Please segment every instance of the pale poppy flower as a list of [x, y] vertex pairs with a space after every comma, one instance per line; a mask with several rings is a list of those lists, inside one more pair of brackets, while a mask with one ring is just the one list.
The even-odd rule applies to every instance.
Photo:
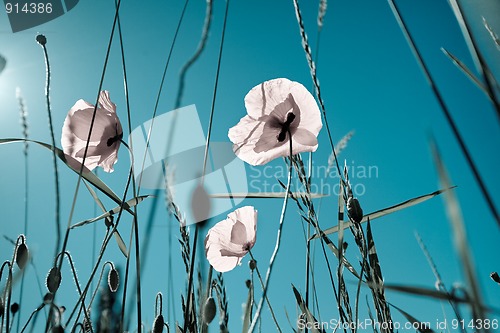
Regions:
[[209, 230], [205, 240], [205, 250], [207, 259], [215, 270], [219, 272], [227, 272], [239, 265], [242, 259], [255, 244], [256, 237], [257, 212], [253, 206], [246, 206], [235, 210], [229, 214], [226, 219], [216, 224]]
[[278, 157], [290, 155], [290, 133], [292, 142], [292, 155], [304, 152], [315, 152], [318, 146], [317, 136], [322, 126], [320, 111], [314, 98], [302, 84], [284, 78], [280, 78], [261, 83], [252, 89], [245, 97], [245, 104], [248, 114], [240, 120], [238, 124], [230, 129], [228, 135], [233, 144], [233, 150], [239, 158], [252, 165], [262, 165]]
[[[91, 170], [98, 166], [102, 167], [105, 172], [113, 172], [113, 166], [117, 161], [117, 154], [123, 135], [122, 127], [116, 113], [116, 105], [111, 102], [108, 91], [101, 91], [98, 105], [88, 147], [87, 155], [84, 163], [85, 167]], [[70, 110], [63, 125], [61, 141], [64, 153], [70, 156], [81, 163], [83, 158], [93, 115], [94, 106], [80, 98]]]

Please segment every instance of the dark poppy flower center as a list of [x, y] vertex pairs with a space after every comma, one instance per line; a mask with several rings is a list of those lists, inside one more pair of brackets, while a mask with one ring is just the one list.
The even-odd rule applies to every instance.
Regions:
[[290, 126], [296, 117], [292, 112], [287, 113], [287, 117], [286, 121], [281, 125], [281, 130], [277, 137], [278, 142], [282, 142], [286, 139], [286, 135], [290, 130]]
[[123, 137], [123, 132], [119, 134], [118, 134], [113, 137], [108, 139], [107, 142], [107, 146], [110, 147], [116, 142], [121, 141]]

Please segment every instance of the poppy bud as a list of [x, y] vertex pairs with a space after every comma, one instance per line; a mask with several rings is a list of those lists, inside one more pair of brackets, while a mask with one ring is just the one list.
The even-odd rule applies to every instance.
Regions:
[[208, 297], [203, 307], [203, 319], [204, 321], [207, 325], [211, 323], [215, 316], [216, 312], [216, 305], [213, 297]]
[[357, 223], [361, 222], [361, 221], [363, 217], [363, 211], [360, 205], [358, 200], [355, 198], [350, 196], [347, 201], [347, 209], [350, 217]]
[[36, 41], [42, 46], [44, 46], [46, 44], [47, 40], [45, 36], [41, 34], [40, 34], [36, 36]]
[[119, 275], [117, 270], [113, 267], [112, 267], [109, 272], [108, 275], [108, 286], [111, 292], [116, 292], [118, 288], [119, 284]]
[[11, 313], [14, 314], [18, 312], [20, 307], [18, 303], [12, 303], [10, 309]]
[[54, 326], [51, 331], [53, 333], [64, 333], [64, 330], [62, 326], [60, 325], [56, 325], [58, 326]]
[[43, 300], [44, 304], [49, 304], [53, 299], [53, 294], [49, 292], [44, 295]]
[[499, 283], [500, 285], [500, 277], [498, 273], [496, 272], [492, 272], [490, 275], [491, 279], [497, 283]]
[[164, 323], [164, 319], [163, 315], [159, 314], [155, 319], [153, 325], [153, 333], [159, 333], [163, 332]]
[[25, 243], [21, 243], [21, 244], [17, 246], [16, 255], [16, 262], [18, 266], [21, 270], [25, 268], [27, 261], [28, 263], [29, 256], [29, 252], [27, 247]]
[[207, 220], [210, 214], [211, 204], [209, 196], [203, 185], [200, 182], [195, 189], [192, 195], [191, 202], [191, 206], [192, 212], [196, 222], [203, 222]]
[[255, 269], [257, 264], [256, 265], [256, 260], [252, 259], [249, 262], [249, 267], [252, 271], [253, 270]]
[[62, 278], [60, 270], [56, 267], [52, 267], [47, 276], [46, 281], [46, 285], [49, 292], [54, 293], [57, 291], [60, 285]]

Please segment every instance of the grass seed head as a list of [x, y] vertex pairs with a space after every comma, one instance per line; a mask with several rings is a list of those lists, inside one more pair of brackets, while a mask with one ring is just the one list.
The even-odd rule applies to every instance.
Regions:
[[351, 196], [348, 199], [347, 204], [347, 208], [349, 215], [354, 221], [358, 223], [362, 221], [363, 215], [363, 211], [357, 199]]

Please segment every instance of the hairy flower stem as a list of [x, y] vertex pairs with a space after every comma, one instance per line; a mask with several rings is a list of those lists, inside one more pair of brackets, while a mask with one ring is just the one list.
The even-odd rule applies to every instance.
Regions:
[[271, 257], [268, 269], [266, 273], [266, 277], [265, 282], [263, 288], [262, 296], [260, 300], [255, 314], [248, 332], [254, 332], [257, 323], [261, 313], [264, 301], [266, 298], [271, 274], [274, 263], [277, 256], [278, 251], [280, 247], [282, 230], [289, 196], [292, 174], [293, 159], [292, 150], [292, 135], [288, 129], [289, 146], [290, 152], [290, 161], [288, 171], [288, 176], [285, 196], [282, 208], [275, 247], [275, 248]]
[[48, 119], [51, 138], [52, 149], [53, 155], [53, 162], [55, 181], [55, 216], [56, 228], [55, 256], [59, 252], [59, 248], [61, 235], [60, 228], [60, 197], [59, 178], [56, 152], [54, 148], [56, 147], [55, 140], [51, 109], [50, 100], [50, 83], [51, 77], [50, 66], [47, 49], [45, 43], [39, 43], [43, 49], [46, 68], [46, 80], [45, 91], [46, 103], [48, 115]]

